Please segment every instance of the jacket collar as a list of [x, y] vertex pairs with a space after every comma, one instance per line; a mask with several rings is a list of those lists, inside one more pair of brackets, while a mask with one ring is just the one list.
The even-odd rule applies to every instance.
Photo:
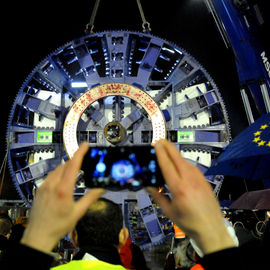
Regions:
[[112, 246], [83, 246], [85, 247], [81, 247], [78, 253], [74, 256], [73, 260], [82, 260], [85, 254], [87, 253], [93, 256], [99, 260], [109, 263], [118, 265], [122, 265], [121, 259], [118, 251], [116, 247]]

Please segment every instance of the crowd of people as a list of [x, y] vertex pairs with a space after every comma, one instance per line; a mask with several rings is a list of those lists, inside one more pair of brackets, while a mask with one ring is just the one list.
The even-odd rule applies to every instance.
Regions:
[[[56, 270], [75, 269], [148, 269], [144, 256], [138, 247], [131, 243], [127, 229], [123, 227], [123, 218], [121, 210], [117, 204], [101, 197], [106, 191], [102, 189], [91, 189], [88, 193], [78, 200], [74, 201], [73, 192], [77, 176], [81, 166], [84, 155], [88, 149], [88, 143], [83, 143], [75, 154], [72, 159], [58, 167], [48, 175], [42, 186], [38, 190], [32, 208], [28, 224], [20, 241], [0, 241], [6, 245], [0, 247], [2, 251], [0, 261], [1, 269], [35, 269], [46, 270], [51, 268]], [[240, 269], [267, 269], [270, 246], [270, 225], [268, 221], [264, 235], [261, 240], [255, 241], [238, 247], [231, 234], [227, 230], [219, 204], [213, 193], [211, 186], [198, 169], [183, 158], [171, 142], [165, 140], [160, 140], [155, 145], [156, 155], [165, 180], [172, 195], [170, 200], [154, 188], [147, 188], [148, 192], [160, 206], [165, 214], [193, 241], [200, 252], [195, 265], [198, 269]], [[70, 262], [55, 266], [54, 257], [50, 255], [53, 249], [64, 235], [69, 234], [74, 244], [79, 250]], [[1, 232], [2, 238], [9, 238], [10, 227], [1, 224]]]

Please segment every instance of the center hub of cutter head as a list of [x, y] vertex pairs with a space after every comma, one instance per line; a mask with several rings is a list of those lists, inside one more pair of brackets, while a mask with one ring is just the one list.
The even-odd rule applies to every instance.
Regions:
[[105, 126], [104, 130], [104, 134], [106, 139], [107, 140], [111, 143], [116, 144], [120, 142], [124, 139], [126, 133], [125, 130], [122, 125], [118, 122], [110, 122]]

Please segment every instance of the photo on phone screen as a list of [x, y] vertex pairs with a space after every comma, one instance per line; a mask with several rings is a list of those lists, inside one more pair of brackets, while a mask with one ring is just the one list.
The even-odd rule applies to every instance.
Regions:
[[135, 191], [147, 186], [163, 187], [164, 181], [155, 154], [155, 149], [151, 146], [123, 146], [119, 147], [90, 147], [84, 158], [81, 170], [86, 187], [101, 187], [112, 190], [116, 190], [127, 189]]

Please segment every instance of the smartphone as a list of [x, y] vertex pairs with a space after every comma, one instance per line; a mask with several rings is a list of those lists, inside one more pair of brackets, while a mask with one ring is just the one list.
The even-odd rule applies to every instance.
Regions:
[[126, 189], [133, 191], [137, 191], [144, 187], [150, 186], [157, 187], [164, 187], [164, 180], [156, 158], [155, 149], [151, 146], [132, 146], [98, 147], [94, 147], [90, 147], [84, 158], [81, 169], [81, 174], [86, 186], [90, 188], [99, 187], [114, 191]]

